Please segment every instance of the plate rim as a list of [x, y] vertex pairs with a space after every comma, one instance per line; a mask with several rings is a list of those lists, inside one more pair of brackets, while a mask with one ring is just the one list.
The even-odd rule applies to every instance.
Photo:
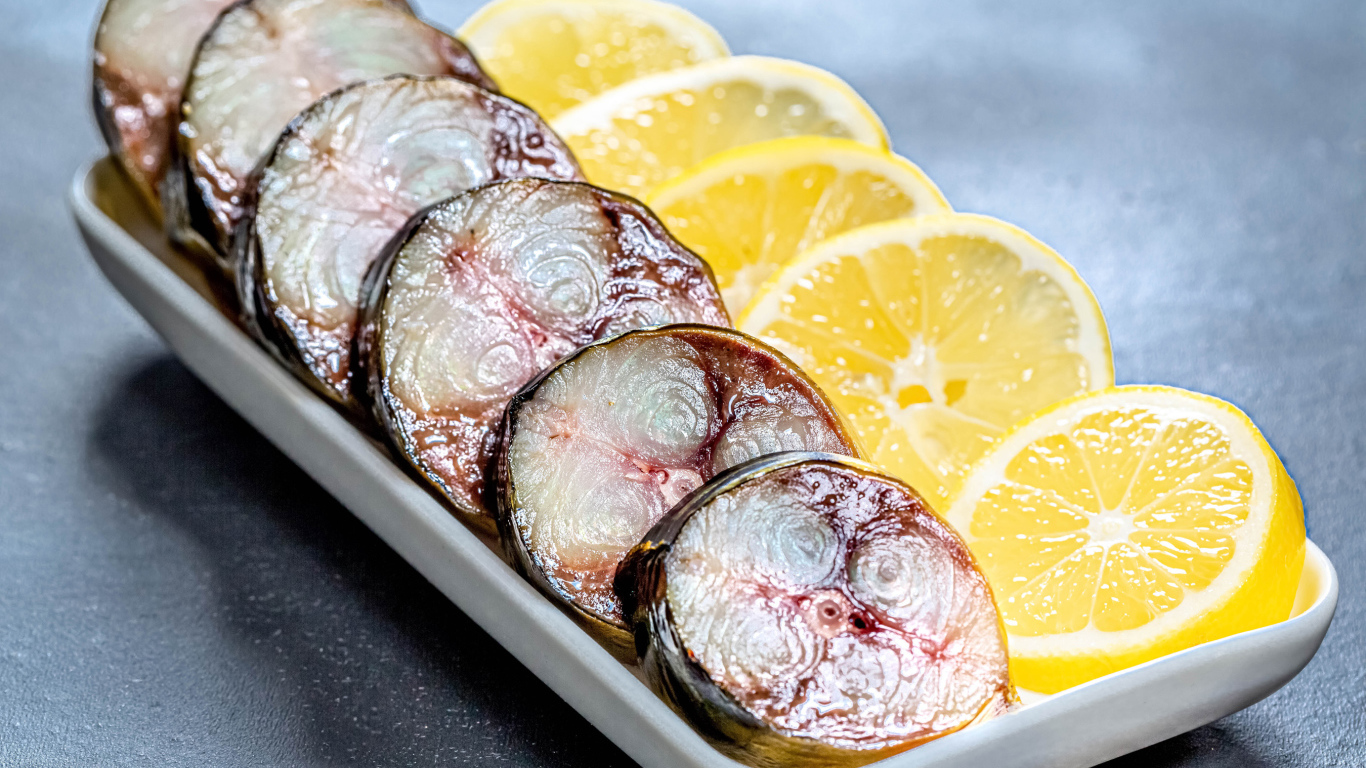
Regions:
[[[111, 157], [101, 156], [84, 162], [76, 172], [68, 191], [68, 204], [88, 248], [105, 277], [166, 342], [171, 352], [229, 404], [559, 696], [641, 765], [717, 768], [741, 765], [716, 750], [639, 679], [639, 670], [620, 663], [522, 578], [478, 536], [395, 464], [387, 453], [282, 367], [196, 289], [99, 206], [92, 194], [101, 174], [120, 173]], [[915, 768], [932, 765], [970, 765], [991, 755], [991, 746], [1004, 741], [1015, 764], [1086, 767], [1169, 738], [1241, 709], [1279, 689], [1303, 669], [1323, 641], [1336, 610], [1340, 582], [1330, 558], [1311, 540], [1307, 540], [1304, 579], [1313, 563], [1319, 593], [1284, 621], [1194, 646], [1033, 701], [1010, 713], [874, 763], [885, 768]], [[1105, 748], [1088, 750], [1036, 744], [1034, 759], [1019, 748], [1033, 730], [1095, 712], [1175, 676], [1197, 675], [1217, 661], [1239, 658], [1267, 644], [1296, 653], [1288, 673], [1257, 687], [1255, 697], [1204, 719], [1170, 724], [1124, 743], [1107, 742]], [[248, 359], [251, 368], [239, 374], [260, 376], [258, 384], [279, 394], [292, 414], [316, 430], [343, 438], [326, 452], [341, 451], [370, 475], [383, 478], [385, 487], [369, 489], [398, 502], [411, 513], [401, 526], [372, 510], [357, 509], [347, 497], [366, 495], [363, 490], [340, 490], [320, 472], [321, 461], [297, 456], [223, 391], [224, 384], [202, 374], [129, 292], [136, 288], [120, 281], [132, 277], [191, 322], [191, 331], [219, 340], [231, 357]], [[448, 583], [449, 569], [481, 574], [490, 594], [461, 592]], [[520, 637], [528, 621], [548, 636], [531, 643]], [[413, 534], [441, 538], [440, 552], [428, 551]], [[577, 664], [557, 671], [548, 658], [577, 657]], [[105, 258], [113, 258], [128, 274], [115, 276]], [[547, 638], [559, 646], [555, 655], [537, 645]], [[455, 554], [466, 560], [453, 566], [445, 557]], [[506, 617], [513, 609], [522, 615], [516, 622]], [[597, 695], [603, 690], [613, 693], [609, 702]]]

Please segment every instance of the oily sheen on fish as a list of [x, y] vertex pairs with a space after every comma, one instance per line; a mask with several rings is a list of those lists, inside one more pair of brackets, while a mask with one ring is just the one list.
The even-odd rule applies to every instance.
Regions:
[[237, 286], [246, 325], [302, 378], [334, 403], [355, 411], [359, 407], [352, 393], [350, 357], [363, 276], [391, 238], [420, 209], [477, 186], [500, 179], [530, 177], [570, 180], [579, 178], [579, 169], [568, 149], [533, 110], [457, 78], [397, 75], [350, 85], [321, 98], [292, 121], [249, 182], [247, 217], [233, 241]]
[[487, 474], [496, 440], [495, 430], [509, 399], [543, 369], [584, 344], [627, 329], [669, 322], [730, 323], [706, 263], [675, 241], [652, 214], [636, 201], [583, 183], [516, 178], [489, 184], [432, 207], [412, 220], [368, 273], [356, 346], [356, 384], [400, 458], [474, 524], [493, 530]]
[[678, 501], [721, 471], [752, 458], [781, 451], [812, 450], [857, 455], [857, 447], [844, 422], [816, 385], [779, 352], [735, 330], [691, 325], [675, 325], [629, 332], [590, 346], [561, 361], [513, 400], [505, 420], [499, 458], [500, 526], [505, 548], [522, 570], [550, 596], [565, 605], [598, 637], [624, 655], [631, 654], [629, 629], [612, 586], [618, 562]]
[[1010, 679], [1004, 632], [989, 586], [962, 540], [909, 487], [863, 462], [822, 454], [784, 453], [752, 461], [715, 478], [664, 518], [625, 559], [616, 587], [632, 618], [642, 665], [653, 687], [727, 755], [752, 766], [806, 765], [853, 766], [876, 761], [1007, 711], [1017, 699]]
[[160, 187], [169, 163], [182, 92], [196, 45], [215, 19], [234, 0], [107, 0], [97, 27], [93, 55], [93, 98], [96, 121], [111, 152], [153, 210], [160, 212]]
[[171, 237], [226, 262], [231, 234], [244, 217], [249, 175], [293, 118], [320, 97], [350, 83], [399, 73], [455, 76], [489, 89], [496, 88], [461, 42], [412, 15], [405, 4], [387, 0], [244, 0], [222, 13], [197, 48], [182, 98], [175, 159], [168, 172], [164, 200]]

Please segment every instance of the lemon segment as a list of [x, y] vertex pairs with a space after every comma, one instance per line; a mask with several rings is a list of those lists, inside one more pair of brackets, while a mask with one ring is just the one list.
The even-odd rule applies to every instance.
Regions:
[[729, 53], [724, 40], [712, 27], [682, 8], [653, 0], [496, 0], [482, 7], [462, 26], [458, 34], [467, 42], [485, 69], [506, 94], [531, 106], [547, 119], [613, 87], [642, 76], [674, 69], [725, 56]]
[[650, 192], [645, 200], [675, 236], [711, 264], [731, 314], [740, 313], [760, 284], [796, 254], [829, 237], [860, 226], [896, 218], [949, 211], [949, 205], [932, 181], [912, 162], [865, 144], [840, 138], [807, 136], [776, 139], [739, 147], [715, 155]]
[[1107, 330], [1095, 298], [1076, 272], [1058, 255], [1020, 229], [983, 215], [943, 213], [864, 226], [822, 242], [786, 263], [761, 289], [736, 321], [739, 328], [780, 348], [802, 366], [845, 412], [873, 460], [913, 485], [936, 509], [944, 509], [966, 473], [1007, 427], [1038, 409], [1075, 394], [1112, 385], [1113, 371]]
[[874, 112], [850, 86], [828, 72], [794, 61], [756, 56], [739, 56], [716, 59], [689, 67], [642, 77], [603, 93], [555, 117], [550, 124], [573, 150], [589, 180], [598, 185], [641, 198], [656, 186], [713, 155], [734, 147], [786, 136], [815, 135], [845, 138], [883, 149], [889, 146], [884, 128]]
[[1282, 463], [1247, 416], [1222, 400], [1169, 387], [1116, 387], [1067, 399], [1013, 427], [974, 469], [946, 515], [968, 543], [991, 584], [1008, 631], [1012, 674], [1021, 687], [1050, 694], [1184, 648], [1286, 619], [1292, 609], [1304, 558], [1305, 532], [1300, 498]]

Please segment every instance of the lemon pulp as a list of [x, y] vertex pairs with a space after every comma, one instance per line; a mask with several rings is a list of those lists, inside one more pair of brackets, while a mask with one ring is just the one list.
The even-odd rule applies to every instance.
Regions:
[[758, 56], [735, 56], [639, 78], [603, 93], [555, 117], [550, 124], [575, 153], [588, 179], [597, 185], [642, 198], [652, 188], [718, 152], [742, 145], [786, 136], [818, 135], [848, 138], [881, 148], [888, 146], [885, 131], [870, 107], [845, 83], [829, 73], [797, 62]]
[[717, 32], [699, 18], [676, 6], [652, 0], [498, 0], [479, 9], [458, 33], [472, 47], [483, 67], [506, 94], [527, 104], [548, 119], [604, 91], [641, 76], [669, 70], [728, 55], [727, 46]]
[[1065, 401], [1014, 428], [974, 471], [947, 516], [964, 535], [992, 585], [1010, 637], [1012, 666], [1020, 686], [1049, 693], [1202, 642], [1286, 619], [1292, 606], [1304, 555], [1305, 534], [1299, 497], [1282, 464], [1245, 414], [1216, 399], [1167, 387], [1118, 387]]
[[1112, 384], [1113, 374], [1107, 331], [1097, 303], [1078, 275], [1055, 253], [1019, 229], [987, 217], [950, 212], [871, 225], [837, 236], [796, 257], [770, 280], [736, 322], [740, 329], [775, 345], [797, 361], [846, 413], [872, 459], [914, 486], [937, 509], [943, 510], [967, 471], [1007, 427], [1032, 412], [1071, 395]]
[[863, 225], [892, 219], [950, 210], [948, 204], [930, 179], [911, 162], [871, 146], [845, 139], [807, 136], [784, 138], [743, 146], [718, 154], [653, 190], [645, 200], [673, 234], [711, 264], [729, 309], [738, 315], [760, 285], [794, 255], [832, 236]]

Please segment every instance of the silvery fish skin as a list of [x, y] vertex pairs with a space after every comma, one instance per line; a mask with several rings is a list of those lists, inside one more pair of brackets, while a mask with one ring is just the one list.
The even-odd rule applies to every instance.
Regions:
[[350, 85], [314, 103], [291, 123], [250, 180], [246, 216], [233, 241], [237, 285], [245, 324], [309, 384], [333, 402], [356, 412], [360, 408], [351, 391], [350, 356], [364, 274], [396, 232], [421, 208], [491, 181], [528, 176], [568, 180], [580, 179], [579, 169], [568, 149], [531, 108], [455, 78], [400, 75]]
[[540, 371], [586, 343], [634, 327], [678, 321], [730, 324], [709, 267], [672, 238], [653, 215], [636, 201], [583, 183], [517, 179], [491, 183], [439, 204], [414, 217], [367, 274], [353, 365], [356, 377], [353, 389], [372, 411], [399, 457], [432, 485], [471, 523], [493, 532], [487, 477], [499, 423], [508, 400]]
[[907, 486], [864, 462], [822, 454], [788, 453], [758, 459], [719, 476], [679, 505], [634, 548], [622, 566], [616, 586], [632, 616], [640, 659], [653, 687], [725, 753], [752, 766], [794, 765], [851, 766], [873, 762], [1007, 711], [1017, 700], [1009, 675], [1005, 635], [990, 589], [963, 541]]
[[169, 162], [183, 87], [196, 46], [219, 13], [234, 0], [107, 0], [95, 35], [93, 57], [93, 98], [96, 121], [109, 148], [154, 211], [160, 212], [160, 186]]
[[350, 83], [398, 74], [455, 76], [492, 90], [497, 90], [462, 43], [411, 14], [405, 4], [391, 0], [243, 0], [220, 15], [197, 49], [181, 101], [175, 159], [169, 169], [163, 199], [172, 238], [226, 264], [230, 237], [244, 216], [249, 176], [292, 119], [320, 97]]
[[561, 361], [512, 400], [505, 418], [499, 454], [500, 532], [510, 557], [545, 593], [569, 609], [609, 650], [634, 659], [629, 628], [612, 585], [619, 560], [681, 499], [721, 471], [753, 458], [782, 451], [803, 450], [859, 455], [854, 437], [825, 395], [790, 360], [758, 340], [734, 330], [688, 325], [676, 325], [628, 332], [590, 346]]

